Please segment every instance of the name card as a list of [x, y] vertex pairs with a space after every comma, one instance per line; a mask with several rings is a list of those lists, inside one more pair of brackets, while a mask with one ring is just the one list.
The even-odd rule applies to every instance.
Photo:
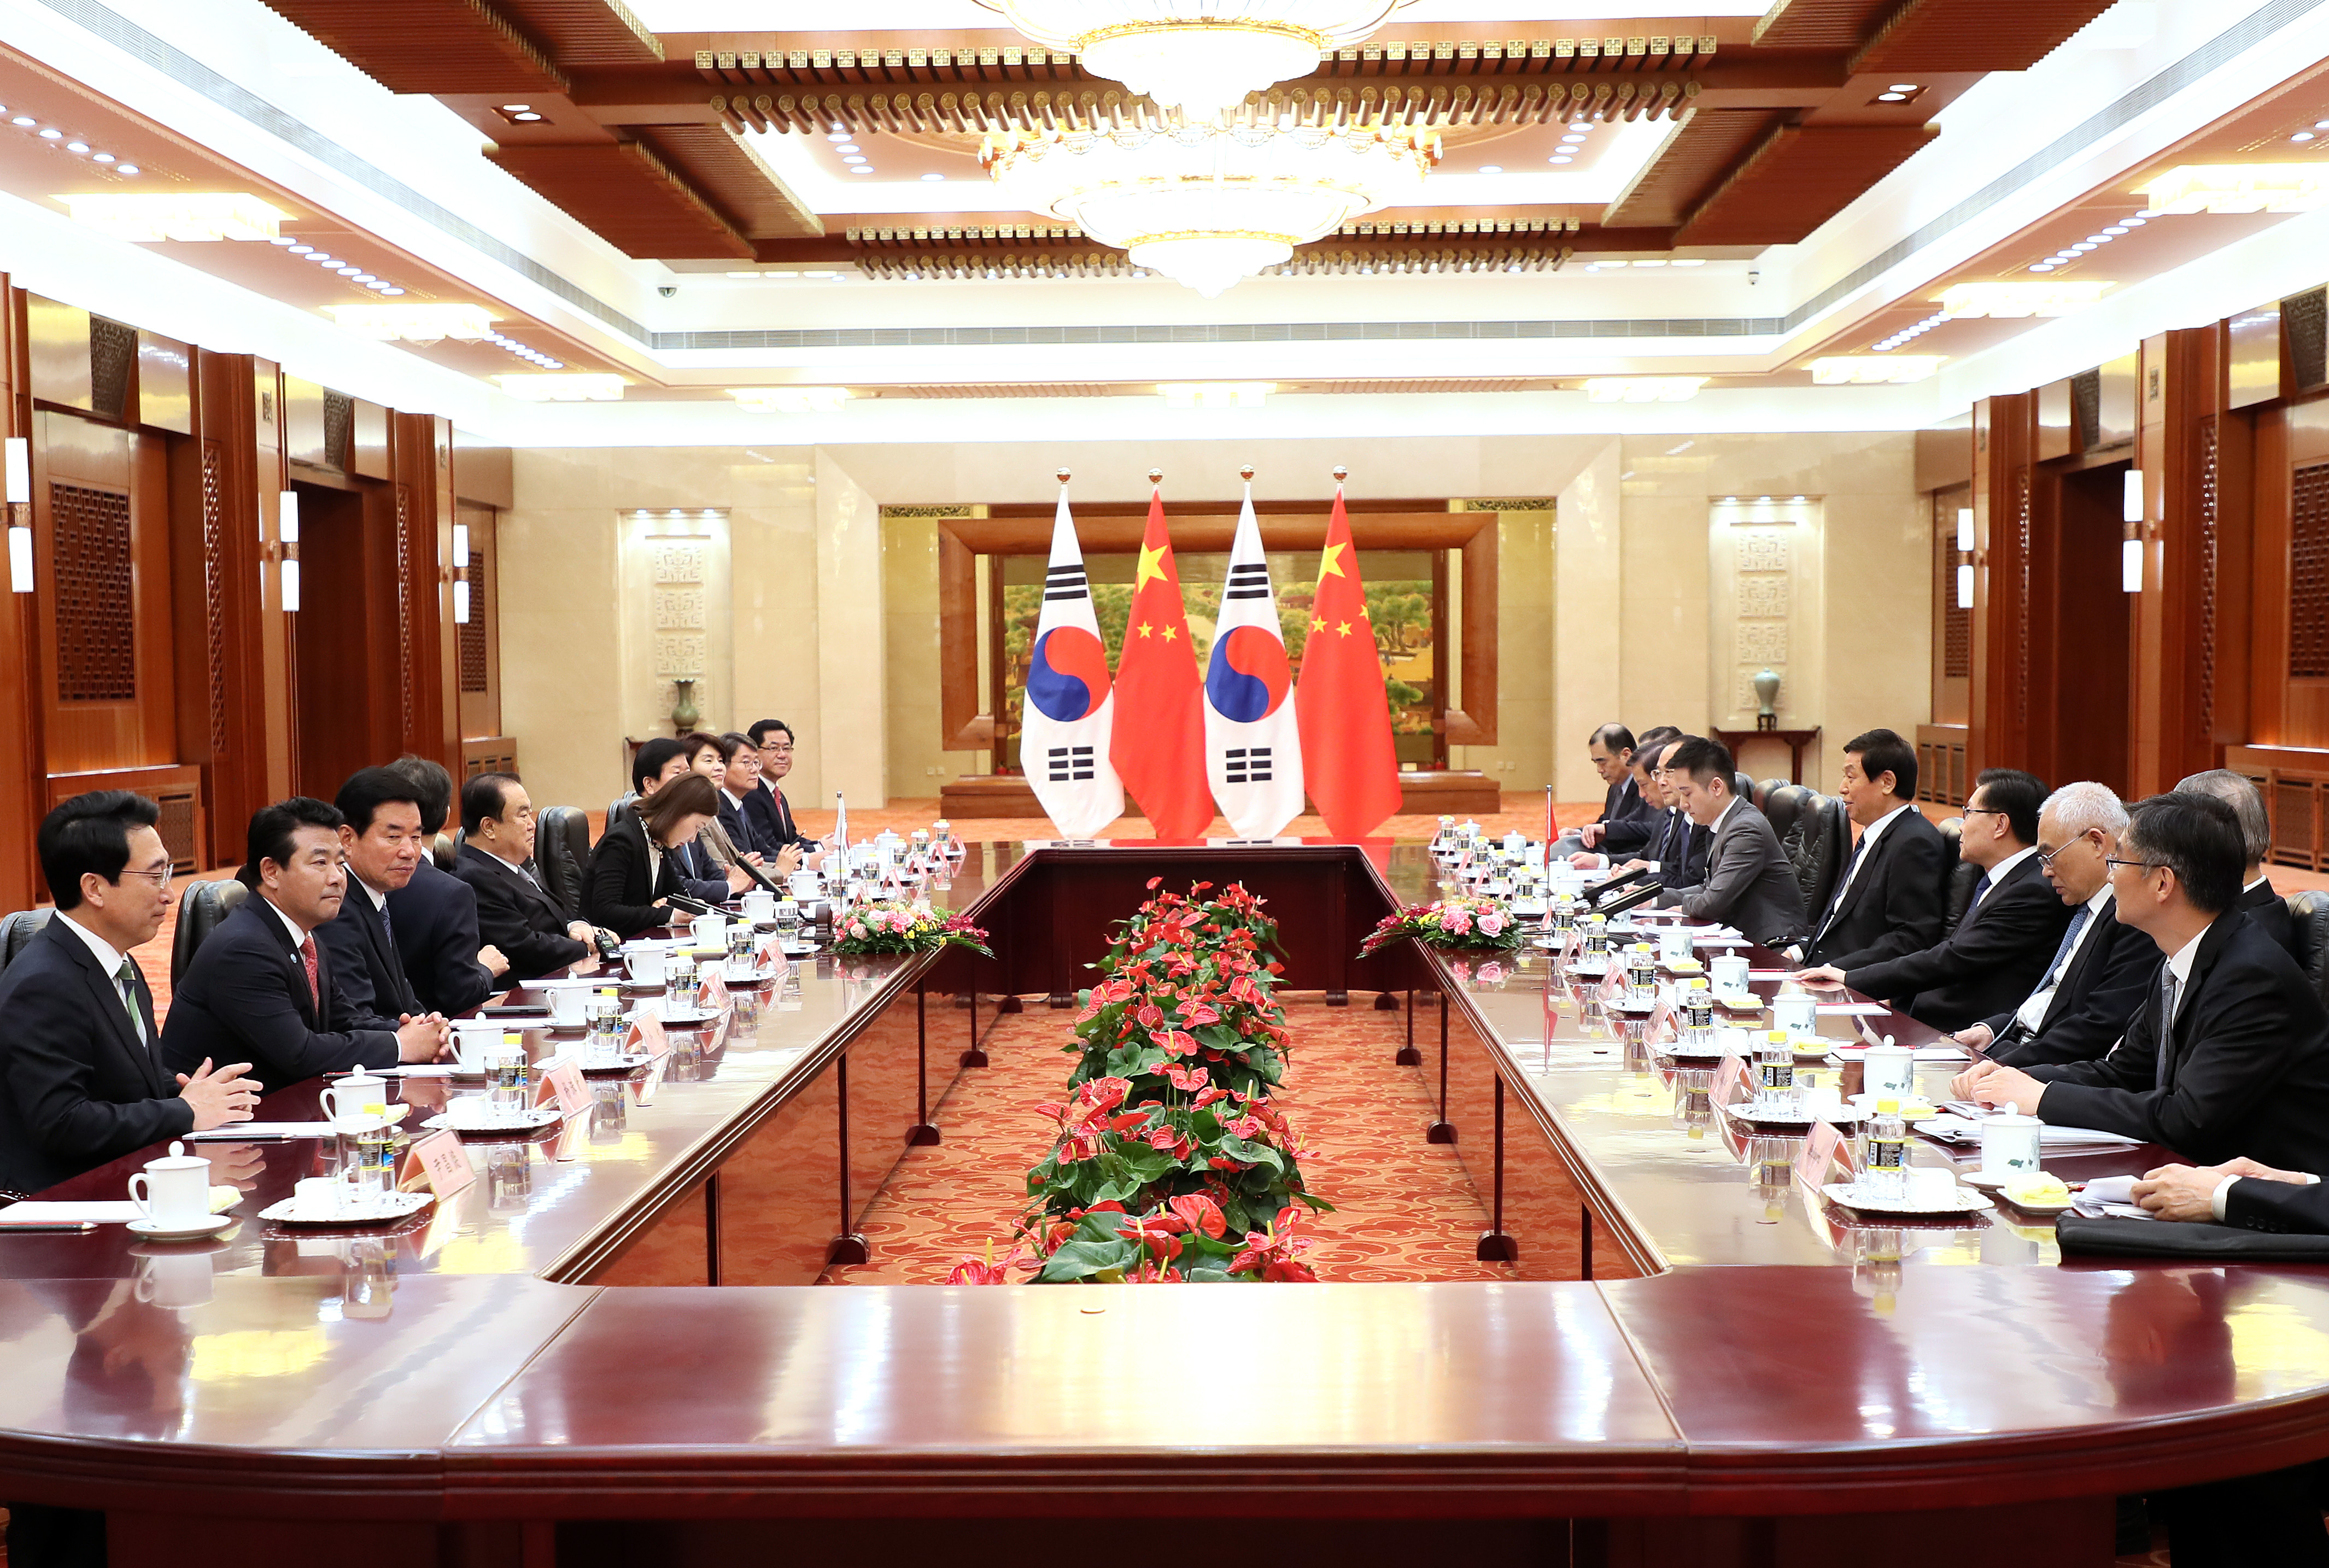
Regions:
[[671, 1050], [671, 1042], [659, 1016], [651, 1012], [641, 1015], [632, 1025], [626, 1041], [626, 1050], [629, 1052], [643, 1052], [653, 1060], [658, 1060]]
[[1646, 1021], [1645, 1033], [1652, 1040], [1674, 1037], [1674, 1016], [1670, 1000], [1662, 996], [1652, 1010]]
[[1743, 1058], [1735, 1053], [1729, 1053], [1723, 1057], [1715, 1073], [1710, 1091], [1711, 1103], [1719, 1106], [1728, 1105], [1745, 1077], [1748, 1064]]
[[761, 968], [770, 971], [774, 978], [782, 979], [789, 967], [789, 961], [784, 953], [782, 940], [778, 933], [770, 933], [760, 940], [758, 950], [759, 963]]
[[728, 1006], [729, 991], [723, 978], [715, 971], [706, 978], [700, 988], [700, 1009], [708, 1012], [717, 1012]]
[[1824, 1185], [1830, 1163], [1836, 1154], [1841, 1139], [1839, 1130], [1834, 1124], [1822, 1121], [1813, 1124], [1795, 1161], [1796, 1175], [1810, 1191], [1816, 1192]]
[[561, 1115], [571, 1117], [592, 1103], [592, 1097], [577, 1062], [570, 1058], [561, 1058], [553, 1063], [540, 1065], [541, 1078], [535, 1097], [536, 1106], [554, 1103]]
[[400, 1191], [411, 1191], [423, 1185], [439, 1199], [451, 1197], [472, 1185], [476, 1177], [457, 1133], [448, 1129], [420, 1137], [408, 1145], [402, 1158], [397, 1185]]

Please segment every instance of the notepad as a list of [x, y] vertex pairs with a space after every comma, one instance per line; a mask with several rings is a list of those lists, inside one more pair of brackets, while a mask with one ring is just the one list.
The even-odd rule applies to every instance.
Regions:
[[1816, 1005], [1815, 1013], [1822, 1016], [1876, 1016], [1887, 1015], [1891, 1010], [1881, 1003], [1868, 1002]]
[[14, 1226], [52, 1227], [88, 1223], [123, 1223], [141, 1217], [143, 1213], [137, 1204], [126, 1200], [88, 1201], [19, 1202], [0, 1210], [0, 1231]]
[[333, 1123], [320, 1120], [303, 1122], [244, 1122], [185, 1135], [186, 1141], [240, 1141], [299, 1138], [318, 1138], [334, 1135], [336, 1130]]

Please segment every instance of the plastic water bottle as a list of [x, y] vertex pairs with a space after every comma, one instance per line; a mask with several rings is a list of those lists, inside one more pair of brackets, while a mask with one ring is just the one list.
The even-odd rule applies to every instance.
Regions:
[[1792, 1048], [1785, 1031], [1769, 1031], [1761, 1035], [1756, 1044], [1757, 1100], [1765, 1111], [1782, 1113], [1792, 1110], [1796, 1094]]
[[1647, 1005], [1655, 998], [1656, 969], [1655, 951], [1648, 943], [1635, 943], [1628, 950], [1626, 961], [1626, 978], [1629, 1000], [1636, 1005]]
[[1704, 978], [1697, 978], [1691, 980], [1682, 997], [1683, 1027], [1693, 1039], [1702, 1039], [1713, 1027], [1713, 1006], [1712, 995]]
[[1881, 1199], [1899, 1199], [1905, 1196], [1908, 1138], [1898, 1099], [1887, 1097], [1878, 1100], [1876, 1112], [1863, 1142], [1862, 1172], [1859, 1185], [1868, 1196]]

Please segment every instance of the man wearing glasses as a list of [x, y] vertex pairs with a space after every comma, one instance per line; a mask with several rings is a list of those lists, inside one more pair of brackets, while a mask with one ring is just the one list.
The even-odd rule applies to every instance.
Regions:
[[763, 852], [772, 859], [787, 846], [799, 845], [803, 865], [813, 870], [821, 866], [825, 846], [799, 832], [779, 782], [793, 766], [796, 741], [790, 727], [779, 719], [764, 719], [750, 725], [745, 736], [758, 750], [760, 767], [759, 779], [744, 797], [743, 810], [753, 824]]
[[245, 1062], [215, 1066], [206, 1058], [181, 1075], [164, 1068], [152, 995], [130, 954], [156, 936], [171, 902], [169, 856], [156, 828], [157, 807], [144, 797], [119, 790], [75, 796], [52, 810], [38, 830], [37, 852], [58, 911], [0, 979], [0, 1189], [38, 1192], [136, 1149], [169, 1138], [249, 1119], [259, 1089]]
[[2017, 1067], [2091, 1061], [2109, 1053], [2154, 988], [2163, 959], [2157, 946], [2143, 930], [2117, 920], [2108, 861], [2128, 820], [2126, 808], [2113, 790], [2096, 781], [2080, 781], [2064, 786], [2046, 799], [2040, 817], [2036, 857], [2060, 901], [2070, 910], [2070, 923], [2034, 988], [2011, 1009], [1955, 1032], [1957, 1041], [2001, 1063]]
[[1637, 855], [1658, 859], [1667, 842], [1689, 826], [1675, 804], [1674, 793], [1663, 767], [1664, 757], [1684, 738], [1671, 725], [1658, 725], [1642, 734], [1632, 754], [1631, 767], [1642, 808], [1634, 814], [1585, 826], [1578, 833], [1584, 848], [1569, 855], [1571, 865], [1580, 869], [1608, 869]]
[[2108, 865], [2118, 920], [2147, 933], [2165, 959], [2151, 995], [2116, 1049], [2098, 1061], [2019, 1069], [1986, 1062], [1956, 1079], [1955, 1092], [1992, 1106], [2009, 1106], [2052, 1124], [2098, 1129], [2163, 1145], [2205, 1167], [2243, 1156], [2280, 1170], [2329, 1171], [2329, 1015], [2287, 953], [2238, 908], [2245, 847], [2232, 808], [2211, 796], [2172, 792], [2136, 804]]

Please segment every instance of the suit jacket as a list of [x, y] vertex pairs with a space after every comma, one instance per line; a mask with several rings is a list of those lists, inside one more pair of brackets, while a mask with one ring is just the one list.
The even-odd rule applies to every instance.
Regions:
[[350, 871], [348, 888], [338, 916], [314, 932], [318, 942], [331, 955], [341, 988], [356, 1012], [391, 1020], [427, 1011], [419, 1003], [382, 912]]
[[1873, 997], [1907, 999], [1905, 1010], [1919, 1020], [1947, 1031], [1964, 1026], [1998, 1009], [2017, 1007], [2041, 979], [2072, 914], [2045, 877], [2036, 855], [2027, 855], [1969, 911], [1952, 935], [1921, 951], [1846, 971], [1846, 984]]
[[1670, 885], [1697, 885], [1705, 880], [1712, 837], [1711, 830], [1691, 820], [1685, 814], [1674, 813], [1663, 836], [1645, 848], [1644, 858], [1656, 858], [1661, 864], [1661, 878]]
[[192, 1072], [203, 1060], [251, 1063], [254, 1075], [271, 1089], [351, 1067], [388, 1067], [400, 1060], [395, 1021], [355, 1009], [340, 980], [341, 966], [329, 948], [317, 940], [319, 1008], [310, 992], [302, 961], [285, 921], [255, 892], [204, 940], [177, 986], [162, 1038], [164, 1065], [171, 1072]]
[[2296, 952], [2296, 925], [2286, 899], [2274, 889], [2268, 878], [2252, 890], [2244, 890], [2235, 905], [2295, 958]]
[[127, 1153], [192, 1131], [193, 1111], [159, 1059], [160, 1038], [151, 993], [140, 975], [133, 988], [147, 1034], [139, 1041], [112, 983], [84, 940], [53, 917], [0, 978], [0, 1188], [28, 1194], [43, 1190]]
[[1657, 858], [1655, 846], [1664, 839], [1674, 814], [1664, 806], [1651, 803], [1636, 794], [1640, 808], [1632, 814], [1608, 820], [1597, 850], [1608, 855], [1613, 865], [1633, 857]]
[[766, 840], [759, 822], [747, 813], [742, 803], [731, 801], [723, 789], [717, 795], [719, 824], [730, 843], [740, 854], [759, 854], [771, 859], [776, 852]]
[[484, 943], [479, 935], [476, 895], [467, 883], [424, 858], [407, 886], [389, 893], [388, 903], [398, 955], [412, 991], [423, 1008], [456, 1017], [483, 1004], [498, 987], [493, 975], [476, 959]]
[[570, 918], [546, 891], [526, 874], [473, 845], [462, 845], [455, 873], [474, 893], [480, 937], [510, 959], [507, 979], [512, 985], [545, 975], [580, 960], [590, 951], [587, 944], [566, 934]]
[[[2126, 1032], [2127, 1023], [2159, 985], [2160, 945], [2118, 918], [2118, 905], [2109, 902], [2096, 918], [2102, 928], [2083, 939], [2059, 982], [2033, 1035], [2016, 1031], [2013, 1021], [2027, 996], [1989, 1019], [1990, 1059], [2011, 1067], [2032, 1068], [2051, 1063], [2091, 1062], [2107, 1053]], [[2047, 978], [2041, 970], [2031, 988]]]
[[1722, 921], [1735, 926], [1751, 940], [1767, 947], [1785, 946], [1804, 925], [1803, 900], [1796, 876], [1767, 818], [1742, 797], [1728, 811], [1711, 835], [1705, 879], [1696, 885], [1667, 886], [1656, 902], [1662, 907], [1679, 907], [1693, 919]]
[[584, 888], [585, 917], [627, 939], [671, 922], [674, 914], [670, 904], [659, 902], [682, 892], [675, 857], [667, 852], [651, 867], [645, 827], [636, 813], [625, 813], [611, 823], [594, 848]]
[[[2329, 1171], [2329, 1014], [2287, 953], [2236, 908], [2216, 918], [2201, 939], [2172, 1030], [2162, 1033], [2157, 984], [2116, 1049], [2102, 1060], [2027, 1069], [2048, 1086], [2037, 1113], [2050, 1124], [2098, 1128], [2164, 1145], [2198, 1164], [2213, 1165], [2243, 1154], [2280, 1168]], [[2164, 1087], [2155, 1086], [2162, 1052], [2167, 1060]]]
[[1913, 804], [1891, 821], [1862, 857], [1832, 919], [1825, 910], [1808, 912], [1808, 926], [1818, 934], [1806, 947], [1803, 962], [1807, 966], [1833, 964], [1849, 971], [1929, 948], [1945, 935], [1945, 898], [1941, 873], [1946, 850], [1938, 831]]
[[2286, 1183], [2262, 1178], [2243, 1177], [2232, 1185], [2225, 1197], [2225, 1223], [2258, 1231], [2284, 1233], [2329, 1233], [2329, 1185], [2319, 1183], [2308, 1185]]
[[1605, 792], [1604, 809], [1598, 820], [1606, 825], [1653, 815], [1661, 809], [1643, 798], [1635, 774], [1629, 770]]
[[772, 855], [795, 843], [803, 845], [805, 855], [812, 841], [797, 830], [788, 804], [778, 787], [764, 777], [745, 798], [745, 812], [755, 823], [763, 855]]

